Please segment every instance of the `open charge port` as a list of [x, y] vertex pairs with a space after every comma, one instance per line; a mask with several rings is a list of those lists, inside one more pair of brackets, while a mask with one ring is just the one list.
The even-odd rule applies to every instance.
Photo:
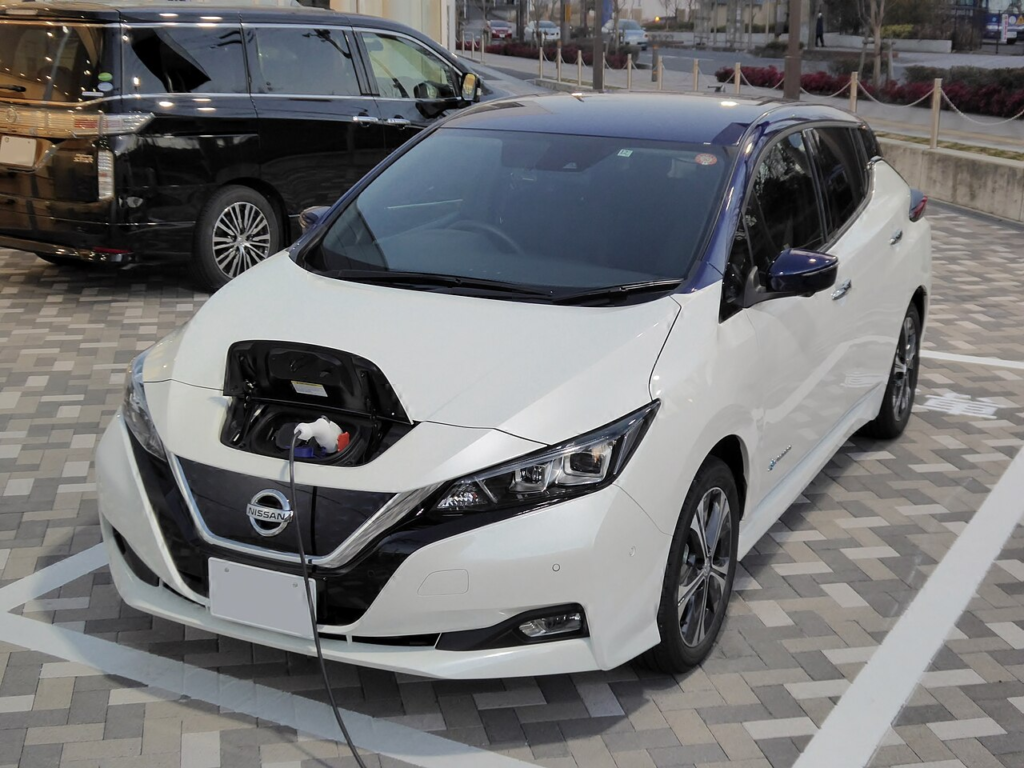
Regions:
[[294, 342], [245, 341], [235, 343], [228, 351], [224, 392], [232, 400], [220, 439], [225, 445], [251, 453], [287, 459], [294, 427], [297, 423], [314, 421], [322, 416], [334, 422], [349, 435], [349, 444], [342, 450], [331, 454], [318, 450], [310, 457], [296, 456], [297, 461], [343, 466], [360, 466], [382, 454], [413, 427], [386, 377], [374, 364], [364, 358], [341, 351]]

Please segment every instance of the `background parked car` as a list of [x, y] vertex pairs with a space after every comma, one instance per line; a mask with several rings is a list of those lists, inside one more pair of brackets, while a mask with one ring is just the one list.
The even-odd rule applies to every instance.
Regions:
[[538, 41], [544, 43], [555, 42], [561, 39], [561, 33], [559, 27], [551, 21], [546, 20], [542, 20], [538, 22], [530, 22], [525, 26], [524, 33], [526, 41]]
[[647, 50], [649, 42], [648, 34], [638, 22], [630, 19], [620, 19], [617, 24], [612, 20], [606, 22], [602, 29], [606, 35], [610, 35], [613, 41], [617, 35], [619, 45], [630, 47], [635, 47], [641, 50]]
[[188, 260], [197, 282], [212, 290], [286, 245], [299, 230], [298, 215], [307, 206], [332, 202], [414, 133], [477, 99], [478, 79], [460, 61], [419, 32], [394, 22], [315, 9], [197, 5], [58, 4], [33, 4], [31, 19], [20, 5], [0, 6], [0, 171], [0, 246], [30, 251], [53, 263], [87, 260], [122, 263]]
[[511, 40], [514, 36], [515, 31], [513, 26], [510, 22], [502, 20], [493, 19], [488, 22], [491, 36], [495, 40]]

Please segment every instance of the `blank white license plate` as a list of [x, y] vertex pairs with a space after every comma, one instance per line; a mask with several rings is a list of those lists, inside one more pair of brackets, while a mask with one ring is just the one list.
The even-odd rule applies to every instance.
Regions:
[[[308, 606], [302, 587], [303, 577], [258, 568], [222, 560], [209, 558], [209, 587], [210, 611], [213, 616], [259, 628], [312, 640], [312, 631]], [[311, 581], [309, 586], [315, 608], [315, 583]]]
[[5, 135], [0, 138], [0, 165], [26, 167], [34, 167], [36, 158], [37, 144], [36, 139]]

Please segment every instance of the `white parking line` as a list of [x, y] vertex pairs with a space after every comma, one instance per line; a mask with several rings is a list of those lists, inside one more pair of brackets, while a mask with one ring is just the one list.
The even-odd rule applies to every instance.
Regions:
[[1024, 454], [1023, 450], [1017, 456], [909, 606], [847, 690], [793, 768], [861, 768], [866, 765], [969, 602], [1024, 513]]
[[948, 353], [932, 350], [921, 350], [921, 358], [971, 365], [979, 365], [993, 367], [999, 367], [1020, 370], [1024, 370], [1024, 362], [1006, 360], [998, 358], [980, 357]]
[[[106, 674], [119, 675], [180, 696], [188, 696], [237, 712], [280, 724], [317, 737], [343, 742], [329, 706], [310, 699], [124, 646], [79, 632], [10, 614], [9, 610], [78, 578], [106, 564], [108, 559], [102, 545], [97, 545], [0, 589], [0, 640], [32, 650], [95, 668]], [[342, 715], [357, 746], [424, 768], [532, 768], [532, 764], [490, 751], [466, 745], [389, 721], [342, 709]]]

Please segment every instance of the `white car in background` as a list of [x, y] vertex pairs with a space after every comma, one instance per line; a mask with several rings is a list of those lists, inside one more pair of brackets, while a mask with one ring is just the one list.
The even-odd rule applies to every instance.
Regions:
[[605, 35], [617, 35], [619, 44], [628, 47], [633, 47], [646, 51], [649, 44], [649, 37], [647, 31], [636, 21], [629, 19], [619, 19], [617, 29], [614, 21], [607, 21], [602, 29]]
[[547, 20], [541, 20], [537, 22], [529, 22], [525, 27], [524, 32], [524, 36], [527, 41], [539, 41], [543, 43], [556, 42], [561, 39], [561, 32], [559, 27], [554, 22]]
[[[328, 659], [435, 677], [505, 677], [610, 669], [640, 656], [657, 669], [678, 673], [704, 660], [722, 627], [737, 565], [854, 432], [893, 440], [910, 420], [931, 279], [930, 228], [923, 199], [881, 157], [872, 131], [858, 117], [827, 105], [712, 96], [635, 93], [525, 97], [477, 105], [411, 140], [355, 186], [292, 247], [249, 270], [212, 296], [191, 321], [136, 358], [127, 375], [124, 403], [100, 441], [96, 462], [101, 528], [115, 585], [129, 606], [210, 632], [311, 655], [313, 631], [301, 584], [299, 552], [310, 553], [317, 636]], [[325, 435], [295, 444], [296, 426], [322, 417]]]

